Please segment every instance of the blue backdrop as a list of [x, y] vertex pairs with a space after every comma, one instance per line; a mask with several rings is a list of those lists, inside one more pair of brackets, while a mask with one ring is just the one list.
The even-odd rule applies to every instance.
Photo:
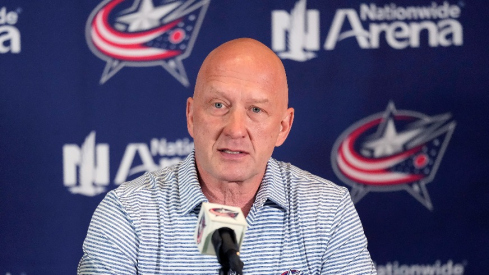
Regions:
[[343, 1], [297, 0], [284, 1], [130, 0], [43, 1], [3, 0], [0, 6], [0, 274], [74, 274], [92, 213], [107, 191], [147, 171], [178, 162], [192, 150], [193, 143], [186, 130], [185, 115], [186, 99], [191, 96], [200, 64], [211, 50], [225, 41], [240, 37], [252, 37], [271, 47], [283, 60], [289, 80], [290, 104], [297, 112], [289, 139], [274, 152], [274, 156], [349, 188], [363, 223], [372, 257], [380, 274], [484, 274], [489, 268], [486, 256], [489, 251], [488, 131], [487, 110], [489, 95], [488, 11], [486, 1], [407, 1], [403, 0]]

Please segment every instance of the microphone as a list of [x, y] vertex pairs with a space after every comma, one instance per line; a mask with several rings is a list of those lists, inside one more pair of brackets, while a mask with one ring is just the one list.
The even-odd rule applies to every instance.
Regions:
[[247, 225], [245, 218], [240, 208], [204, 202], [201, 207], [197, 225], [194, 236], [200, 253], [207, 255], [216, 255], [218, 260], [222, 267], [220, 273], [222, 275], [233, 274], [242, 275], [243, 264], [239, 257], [239, 250], [243, 240]]

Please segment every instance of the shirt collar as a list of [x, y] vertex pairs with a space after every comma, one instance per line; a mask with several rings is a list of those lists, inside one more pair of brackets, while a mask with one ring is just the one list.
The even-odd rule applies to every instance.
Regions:
[[280, 167], [277, 160], [270, 158], [268, 162], [265, 174], [255, 200], [255, 206], [259, 208], [263, 207], [266, 201], [269, 200], [276, 204], [287, 211], [288, 209], [287, 197], [286, 193], [287, 191], [282, 169]]
[[178, 189], [180, 200], [180, 214], [184, 215], [195, 209], [196, 207], [201, 205], [202, 202], [206, 202], [208, 201], [201, 189], [200, 184], [198, 180], [197, 171], [195, 163], [194, 150], [180, 163], [178, 170], [177, 180], [179, 191]]
[[[193, 151], [179, 164], [177, 179], [179, 188], [180, 204], [180, 213], [183, 215], [187, 214], [202, 203], [208, 201], [201, 189], [197, 174], [194, 151]], [[270, 158], [268, 162], [265, 174], [255, 200], [256, 207], [261, 208], [267, 200], [269, 200], [288, 211], [286, 195], [286, 189], [281, 170], [276, 159]]]

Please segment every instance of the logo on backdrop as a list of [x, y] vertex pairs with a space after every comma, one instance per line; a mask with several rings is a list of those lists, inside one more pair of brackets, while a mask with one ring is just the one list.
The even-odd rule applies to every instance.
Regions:
[[86, 24], [86, 40], [92, 52], [107, 63], [99, 83], [103, 84], [125, 66], [134, 67], [140, 67], [161, 66], [183, 85], [187, 87], [189, 83], [182, 61], [190, 55], [196, 38], [210, 1], [206, 0], [166, 1], [163, 5], [155, 6], [152, 0], [134, 0], [134, 2], [125, 0], [106, 0], [93, 10]]
[[306, 0], [298, 0], [289, 15], [286, 11], [272, 11], [272, 49], [277, 52], [280, 58], [285, 59], [290, 59], [298, 61], [305, 61], [316, 57], [315, 51], [319, 50], [319, 10], [306, 10]]
[[[110, 182], [110, 172], [109, 143], [96, 143], [96, 132], [92, 131], [85, 139], [81, 146], [74, 144], [65, 144], [63, 147], [63, 174], [64, 184], [72, 194], [79, 194], [87, 196], [94, 196], [106, 192]], [[165, 138], [158, 139], [153, 137], [149, 144], [143, 143], [130, 143], [127, 145], [115, 177], [113, 181], [114, 185], [119, 185], [128, 180], [129, 177], [133, 177], [147, 171], [152, 171], [178, 163], [190, 153], [194, 149], [194, 144], [188, 138], [178, 139], [174, 142], [170, 142]]]
[[436, 260], [433, 264], [427, 263], [429, 264], [402, 264], [398, 261], [390, 262], [385, 263], [387, 264], [379, 265], [374, 263], [378, 274], [392, 275], [397, 274], [430, 274], [459, 275], [463, 275], [467, 265], [467, 261], [459, 262], [455, 262], [451, 259], [446, 262], [440, 260]]
[[331, 154], [332, 163], [335, 174], [345, 183], [352, 187], [351, 192], [352, 200], [356, 203], [369, 192], [384, 192], [405, 190], [428, 209], [432, 210], [432, 204], [426, 186], [434, 178], [452, 134], [456, 125], [449, 113], [433, 116], [429, 116], [414, 111], [398, 110], [391, 101], [384, 112], [374, 114], [359, 121], [344, 131], [336, 141]]
[[[341, 45], [342, 41], [354, 38], [360, 49], [377, 49], [383, 47], [389, 47], [400, 50], [405, 48], [461, 46], [463, 42], [463, 29], [461, 24], [458, 20], [461, 14], [461, 8], [457, 5], [449, 4], [446, 0], [442, 5], [435, 2], [422, 6], [398, 6], [394, 3], [378, 6], [374, 3], [361, 3], [358, 10], [348, 8], [344, 9], [337, 9], [329, 27], [323, 46], [324, 50], [332, 50]], [[289, 59], [297, 61], [306, 61], [315, 57], [320, 49], [321, 24], [319, 10], [306, 8], [307, 0], [298, 0], [290, 12], [283, 10], [272, 10], [272, 49], [283, 59]]]
[[0, 54], [11, 53], [17, 54], [21, 52], [21, 47], [20, 32], [15, 25], [18, 21], [18, 16], [21, 11], [20, 7], [14, 11], [8, 11], [6, 7], [1, 7], [0, 10]]

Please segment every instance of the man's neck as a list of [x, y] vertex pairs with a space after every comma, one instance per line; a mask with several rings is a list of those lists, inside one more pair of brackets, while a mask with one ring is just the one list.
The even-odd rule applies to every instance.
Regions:
[[242, 209], [244, 215], [247, 216], [255, 200], [256, 194], [261, 183], [261, 179], [255, 182], [214, 182], [203, 179], [199, 176], [199, 180], [201, 187], [202, 191], [208, 200], [213, 203], [239, 207]]

